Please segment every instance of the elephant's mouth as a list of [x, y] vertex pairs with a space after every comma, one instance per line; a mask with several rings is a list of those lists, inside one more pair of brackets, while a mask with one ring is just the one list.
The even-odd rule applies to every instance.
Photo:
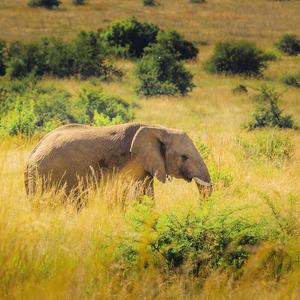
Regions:
[[209, 197], [212, 193], [212, 184], [211, 182], [207, 182], [197, 177], [195, 177], [192, 179], [196, 182], [199, 192], [205, 197]]

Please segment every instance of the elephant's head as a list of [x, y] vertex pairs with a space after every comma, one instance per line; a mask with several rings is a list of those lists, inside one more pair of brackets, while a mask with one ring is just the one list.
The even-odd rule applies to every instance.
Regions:
[[193, 179], [196, 183], [200, 193], [206, 196], [210, 195], [212, 191], [212, 186], [210, 176], [207, 168], [203, 160], [192, 141], [185, 132], [178, 130], [155, 126], [142, 126], [136, 133], [132, 141], [131, 148], [130, 150], [132, 158], [137, 160], [143, 165], [144, 169], [152, 175], [157, 177], [159, 181], [164, 182], [166, 181], [167, 176], [178, 178], [182, 178], [190, 183]]

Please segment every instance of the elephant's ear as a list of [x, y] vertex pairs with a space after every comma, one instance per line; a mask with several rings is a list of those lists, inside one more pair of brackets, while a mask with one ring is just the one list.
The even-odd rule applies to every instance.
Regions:
[[166, 129], [158, 127], [141, 127], [136, 133], [132, 141], [130, 150], [132, 159], [136, 160], [143, 165], [144, 169], [148, 172], [153, 176], [157, 177], [158, 180], [165, 183], [167, 174], [166, 175], [165, 158], [165, 150], [167, 146], [168, 140], [168, 133]]

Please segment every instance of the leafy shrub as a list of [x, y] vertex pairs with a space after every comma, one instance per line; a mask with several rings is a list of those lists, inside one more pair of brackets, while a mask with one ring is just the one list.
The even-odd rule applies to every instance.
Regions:
[[[145, 208], [146, 203], [138, 204], [127, 214], [127, 218], [134, 231], [134, 241], [127, 240], [126, 243], [120, 245], [118, 254], [122, 262], [126, 256], [125, 264], [130, 267], [134, 266], [134, 262], [143, 262], [145, 267], [150, 262], [154, 262], [155, 266], [164, 270], [168, 269], [174, 271], [180, 267], [184, 267], [184, 270], [197, 276], [202, 277], [207, 277], [211, 271], [218, 269], [232, 269], [236, 270], [242, 267], [247, 260], [251, 252], [252, 247], [256, 246], [264, 237], [262, 234], [262, 224], [252, 224], [244, 219], [233, 218], [233, 211], [224, 212], [216, 216], [212, 216], [210, 207], [200, 211], [194, 211], [180, 215], [174, 213], [166, 214], [153, 218], [153, 213], [151, 216], [151, 207]], [[146, 246], [143, 237], [146, 232], [148, 237]], [[140, 235], [141, 241], [138, 240]], [[143, 255], [146, 251], [147, 255]]]
[[283, 83], [285, 83], [287, 85], [292, 86], [298, 88], [300, 88], [300, 73], [292, 75], [287, 75], [282, 79]]
[[205, 3], [208, 1], [206, 0], [190, 0], [190, 2], [195, 3]]
[[75, 5], [83, 5], [87, 3], [87, 0], [72, 0], [72, 3]]
[[156, 95], [172, 95], [179, 94], [184, 95], [191, 91], [193, 87], [192, 79], [193, 77], [191, 73], [184, 68], [183, 64], [177, 61], [175, 55], [160, 45], [156, 44], [146, 49], [144, 57], [137, 62], [136, 73], [139, 82], [137, 89], [137, 93], [143, 95], [149, 96]]
[[33, 135], [37, 127], [36, 125], [37, 119], [34, 112], [33, 106], [33, 102], [24, 102], [19, 98], [17, 98], [14, 110], [11, 111], [1, 120], [0, 129], [4, 129], [10, 135], [16, 135], [20, 134], [24, 135], [29, 136]]
[[82, 31], [73, 42], [74, 60], [74, 73], [82, 75], [83, 77], [96, 76], [105, 76], [105, 69], [103, 61], [103, 55], [100, 50], [100, 45], [98, 42], [98, 37], [97, 33], [93, 32], [86, 32]]
[[59, 7], [59, 6], [61, 3], [61, 1], [57, 0], [31, 0], [28, 2], [28, 6], [35, 7], [45, 7], [49, 9], [53, 8], [54, 7]]
[[216, 45], [214, 52], [212, 56], [207, 62], [205, 66], [207, 70], [214, 73], [237, 74], [243, 74], [248, 76], [255, 75], [260, 75], [265, 67], [266, 67], [264, 54], [261, 50], [257, 48], [255, 44], [249, 42], [243, 41], [235, 42], [221, 42]]
[[63, 124], [74, 123], [74, 122], [92, 124], [99, 126], [127, 122], [133, 118], [132, 107], [121, 99], [104, 95], [103, 93], [95, 90], [87, 91], [83, 91], [77, 99], [72, 99], [70, 94], [64, 91], [53, 88], [47, 88], [39, 86], [35, 83], [28, 80], [22, 80], [24, 81], [0, 82], [0, 134], [14, 134], [32, 135], [37, 131], [48, 131]]
[[9, 49], [7, 65], [8, 65], [8, 73], [12, 78], [23, 77], [29, 74], [36, 76], [40, 76], [48, 74], [60, 77], [75, 75], [79, 75], [84, 78], [92, 76], [96, 76], [105, 79], [109, 77], [114, 70], [111, 66], [105, 65], [103, 56], [103, 52], [98, 38], [98, 34], [94, 32], [80, 32], [72, 42], [68, 43], [56, 38], [45, 38], [35, 42], [27, 43], [23, 43], [17, 42], [12, 44]]
[[108, 53], [111, 54], [124, 57], [141, 57], [145, 47], [152, 43], [156, 42], [156, 38], [159, 28], [153, 24], [145, 22], [141, 22], [134, 18], [113, 22], [111, 26], [101, 32], [100, 35], [101, 40]]
[[297, 126], [293, 119], [291, 115], [283, 115], [282, 111], [279, 107], [278, 103], [281, 98], [279, 94], [273, 90], [263, 85], [260, 90], [260, 94], [256, 97], [257, 101], [257, 106], [256, 110], [253, 114], [253, 120], [246, 125], [247, 128], [251, 130], [257, 128], [267, 127], [290, 128], [297, 128]]
[[7, 61], [8, 68], [8, 72], [11, 77], [21, 77], [25, 76], [29, 74], [39, 75], [43, 75], [47, 70], [47, 66], [46, 59], [47, 51], [45, 45], [42, 40], [37, 42], [34, 42], [26, 44], [25, 43], [17, 42], [13, 43], [9, 48], [8, 55], [8, 63]]
[[90, 124], [103, 125], [122, 123], [127, 122], [133, 119], [132, 107], [126, 102], [120, 98], [112, 97], [104, 95], [101, 91], [95, 90], [84, 90], [79, 96], [75, 102], [75, 106], [76, 110], [74, 113], [75, 118], [77, 122]]
[[198, 51], [198, 50], [194, 44], [184, 39], [183, 38], [180, 34], [175, 31], [159, 31], [158, 35], [157, 36], [157, 43], [158, 43], [167, 49], [172, 53], [177, 54], [179, 59], [193, 59], [197, 57]]
[[287, 55], [292, 55], [290, 56], [296, 55], [300, 53], [300, 39], [296, 36], [298, 35], [291, 34], [287, 34], [283, 36], [282, 36], [280, 40], [275, 44], [280, 51]]
[[252, 136], [248, 136], [247, 138], [238, 138], [237, 142], [241, 148], [244, 158], [248, 160], [261, 161], [267, 161], [280, 165], [284, 162], [289, 161], [292, 157], [294, 152], [294, 148], [287, 134], [283, 132], [271, 131], [273, 132], [263, 131], [259, 132]]
[[5, 42], [0, 40], [0, 76], [5, 75], [6, 67], [4, 61], [4, 52], [6, 48], [6, 46]]

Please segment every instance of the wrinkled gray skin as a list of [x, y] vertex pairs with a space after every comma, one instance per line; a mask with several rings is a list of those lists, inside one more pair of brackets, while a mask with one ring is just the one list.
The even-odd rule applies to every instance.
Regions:
[[42, 179], [44, 189], [54, 186], [58, 189], [64, 186], [66, 195], [75, 190], [79, 182], [84, 183], [87, 177], [92, 177], [98, 181], [104, 173], [117, 171], [122, 172], [137, 181], [143, 182], [143, 193], [153, 196], [153, 177], [157, 177], [160, 182], [165, 182], [168, 177], [181, 178], [189, 182], [194, 179], [201, 193], [205, 195], [210, 195], [212, 191], [210, 175], [204, 162], [190, 138], [183, 131], [157, 126], [151, 126], [133, 123], [103, 127], [95, 127], [77, 124], [63, 126], [54, 130], [44, 137], [32, 151], [27, 162], [25, 172], [25, 186], [28, 195], [33, 195], [36, 190], [37, 177]]

